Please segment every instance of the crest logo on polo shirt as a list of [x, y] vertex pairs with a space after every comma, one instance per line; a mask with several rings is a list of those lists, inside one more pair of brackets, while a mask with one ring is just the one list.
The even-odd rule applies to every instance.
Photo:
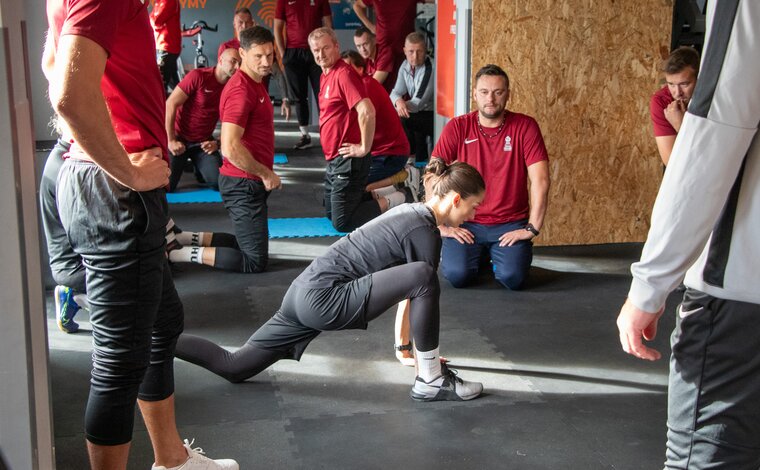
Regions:
[[508, 134], [505, 138], [503, 150], [506, 151], [512, 151], [511, 138]]
[[329, 90], [330, 86], [328, 85], [326, 88], [324, 96], [325, 99], [329, 99]]

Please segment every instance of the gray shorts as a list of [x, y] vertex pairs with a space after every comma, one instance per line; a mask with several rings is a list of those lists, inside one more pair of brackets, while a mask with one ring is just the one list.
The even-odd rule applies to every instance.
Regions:
[[724, 468], [733, 470], [760, 469], [760, 305], [720, 299], [689, 288], [678, 310], [677, 324], [671, 340], [672, 346], [671, 366], [668, 401], [668, 436], [666, 469]]
[[367, 329], [365, 314], [372, 283], [372, 274], [350, 282], [329, 288], [312, 289], [291, 285], [285, 295], [281, 308], [249, 338], [248, 343], [262, 349], [274, 350], [286, 353], [285, 358], [299, 360], [309, 343], [322, 331], [331, 331], [349, 329]]

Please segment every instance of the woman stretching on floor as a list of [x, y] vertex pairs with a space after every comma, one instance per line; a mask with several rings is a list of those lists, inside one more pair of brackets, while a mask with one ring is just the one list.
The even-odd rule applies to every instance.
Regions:
[[280, 359], [299, 359], [310, 341], [322, 331], [349, 329], [366, 329], [369, 322], [404, 299], [410, 299], [410, 319], [417, 360], [417, 376], [411, 392], [412, 399], [423, 401], [450, 400], [471, 400], [482, 392], [482, 384], [461, 380], [439, 360], [439, 301], [440, 289], [437, 274], [442, 241], [437, 227], [442, 224], [455, 227], [472, 218], [484, 195], [486, 185], [477, 170], [464, 163], [447, 164], [436, 158], [427, 167], [424, 180], [428, 196], [427, 202], [398, 206], [364, 225], [332, 245], [325, 254], [317, 258], [295, 279], [286, 293], [280, 309], [234, 354], [203, 338], [182, 334], [177, 342], [176, 357], [201, 366], [232, 382], [241, 382], [259, 373]]

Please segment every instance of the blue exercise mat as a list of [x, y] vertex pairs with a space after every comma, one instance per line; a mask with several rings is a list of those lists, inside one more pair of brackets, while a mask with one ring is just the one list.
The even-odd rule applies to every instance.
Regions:
[[312, 218], [279, 218], [269, 219], [269, 239], [282, 238], [323, 237], [342, 236], [346, 234], [336, 230], [328, 219], [323, 217], [316, 217]]
[[171, 193], [167, 193], [167, 200], [170, 204], [193, 203], [218, 203], [223, 201], [219, 192], [208, 188], [204, 189], [200, 189], [185, 191]]
[[[222, 202], [219, 192], [207, 188], [171, 193], [167, 193], [167, 200], [170, 204], [193, 203], [213, 203]], [[274, 164], [283, 165], [288, 163], [287, 155], [278, 153], [274, 155]]]

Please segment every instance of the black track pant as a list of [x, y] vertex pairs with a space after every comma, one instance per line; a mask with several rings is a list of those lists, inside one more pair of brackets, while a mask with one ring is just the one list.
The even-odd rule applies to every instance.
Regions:
[[427, 137], [433, 138], [434, 128], [434, 117], [432, 111], [420, 111], [415, 113], [410, 113], [409, 118], [400, 118], [410, 146], [411, 152], [415, 154], [415, 158], [416, 162], [423, 162], [429, 159]]
[[[266, 267], [268, 262], [268, 210], [266, 202], [270, 193], [266, 191], [262, 182], [245, 178], [230, 177], [220, 174], [219, 181], [219, 186], [224, 205], [235, 227], [235, 234], [242, 256], [239, 272], [252, 273], [262, 272]], [[235, 260], [227, 260], [234, 266]], [[217, 255], [222, 252], [227, 250], [218, 250]]]
[[219, 191], [218, 181], [219, 177], [219, 169], [222, 163], [222, 158], [218, 151], [211, 154], [206, 153], [201, 147], [200, 143], [186, 143], [186, 150], [182, 155], [171, 156], [171, 166], [170, 185], [169, 192], [175, 191], [183, 173], [188, 158], [192, 161], [197, 175], [200, 175], [204, 183], [214, 190]]
[[64, 163], [63, 156], [70, 148], [69, 143], [59, 139], [46, 160], [40, 185], [40, 204], [41, 216], [46, 237], [50, 265], [53, 278], [57, 284], [69, 287], [77, 294], [86, 293], [85, 278], [85, 269], [80, 255], [76, 253], [72, 247], [65, 230], [61, 222], [56, 201], [56, 189], [59, 172]]
[[310, 121], [310, 113], [308, 97], [308, 86], [310, 81], [315, 98], [319, 96], [319, 90], [321, 71], [320, 67], [315, 63], [312, 53], [306, 48], [287, 48], [283, 57], [283, 63], [285, 70], [285, 74], [292, 92], [291, 94], [297, 101], [297, 113], [299, 126], [308, 126]]
[[[337, 325], [336, 329], [361, 328], [404, 299], [410, 299], [410, 321], [417, 350], [426, 351], [438, 348], [440, 315], [439, 302], [440, 289], [436, 270], [425, 262], [414, 262], [390, 268], [371, 274], [370, 290], [358, 319], [350, 309], [338, 310], [331, 307], [352, 303], [329, 298], [330, 291], [325, 294], [325, 289], [306, 289], [290, 287], [280, 311], [251, 336], [247, 343], [235, 352], [230, 352], [203, 338], [185, 334], [180, 336], [176, 349], [176, 356], [205, 368], [232, 382], [240, 382], [256, 375], [284, 357], [298, 359], [308, 343], [321, 332], [314, 325]], [[346, 292], [345, 286], [337, 286], [330, 289], [336, 292]], [[315, 308], [315, 292], [324, 307]], [[338, 321], [344, 319], [351, 319], [351, 324], [345, 325]], [[310, 323], [313, 327], [304, 326], [304, 321]], [[352, 297], [356, 297], [356, 290], [352, 290]], [[364, 277], [349, 284], [361, 282]]]
[[380, 208], [376, 200], [372, 199], [365, 190], [372, 161], [371, 155], [359, 158], [346, 158], [338, 156], [328, 162], [325, 175], [324, 186], [324, 203], [326, 211], [326, 217], [330, 219], [336, 230], [343, 232], [349, 232], [357, 228], [381, 214]]
[[162, 76], [162, 79], [167, 96], [172, 92], [179, 82], [179, 76], [177, 59], [179, 58], [179, 54], [174, 54], [161, 50], [157, 50], [157, 61], [160, 72]]

